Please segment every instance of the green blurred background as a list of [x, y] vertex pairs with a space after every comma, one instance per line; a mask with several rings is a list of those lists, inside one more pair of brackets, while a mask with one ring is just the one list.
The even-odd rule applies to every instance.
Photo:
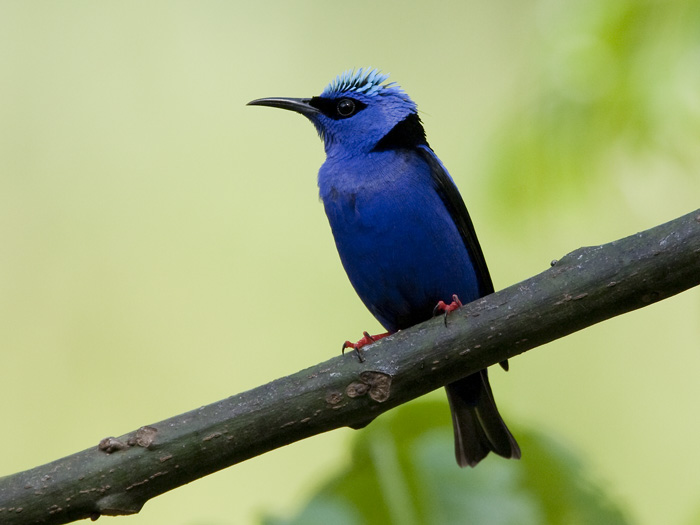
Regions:
[[[654, 226], [697, 208], [700, 202], [700, 4], [696, 1], [657, 2], [635, 0], [447, 2], [308, 1], [0, 2], [0, 349], [2, 416], [0, 475], [26, 469], [97, 444], [102, 437], [120, 434], [250, 388], [336, 355], [341, 341], [380, 328], [357, 298], [342, 271], [316, 190], [315, 174], [325, 156], [311, 125], [298, 115], [244, 106], [251, 99], [266, 96], [311, 96], [347, 67], [371, 65], [390, 73], [419, 105], [429, 141], [453, 175], [469, 207], [498, 289], [545, 269], [551, 261], [580, 246], [603, 243]], [[501, 410], [514, 427], [534, 429], [573, 450], [588, 472], [636, 524], [700, 524], [699, 434], [700, 290], [694, 290], [532, 351], [512, 361], [510, 374], [494, 370], [492, 381]], [[294, 515], [327, 479], [349, 464], [353, 431], [344, 429], [297, 443], [200, 480], [149, 502], [138, 517], [118, 519], [133, 524], [202, 524], [255, 523], [263, 515]]]

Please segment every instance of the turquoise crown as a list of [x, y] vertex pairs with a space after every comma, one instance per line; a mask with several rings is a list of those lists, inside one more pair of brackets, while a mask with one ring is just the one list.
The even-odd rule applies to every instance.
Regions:
[[372, 96], [392, 94], [406, 95], [396, 82], [384, 83], [389, 78], [389, 74], [385, 74], [376, 68], [366, 67], [368, 68], [351, 69], [344, 72], [336, 77], [323, 91], [321, 97], [329, 97], [339, 93], [352, 92], [363, 94], [367, 96]]

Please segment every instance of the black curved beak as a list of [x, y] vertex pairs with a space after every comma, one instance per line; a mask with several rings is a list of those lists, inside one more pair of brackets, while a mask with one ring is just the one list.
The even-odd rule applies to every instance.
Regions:
[[269, 106], [294, 111], [306, 115], [317, 113], [319, 113], [319, 110], [310, 104], [311, 100], [312, 99], [271, 97], [272, 98], [265, 98], [257, 99], [247, 103], [247, 105], [258, 106]]

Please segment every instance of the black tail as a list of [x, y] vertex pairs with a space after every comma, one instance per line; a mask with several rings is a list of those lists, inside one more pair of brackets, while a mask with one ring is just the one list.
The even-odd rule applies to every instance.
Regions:
[[505, 458], [519, 459], [521, 455], [520, 448], [498, 412], [489, 383], [486, 369], [445, 386], [452, 414], [455, 442], [455, 451], [457, 462], [461, 467], [474, 467], [491, 451]]

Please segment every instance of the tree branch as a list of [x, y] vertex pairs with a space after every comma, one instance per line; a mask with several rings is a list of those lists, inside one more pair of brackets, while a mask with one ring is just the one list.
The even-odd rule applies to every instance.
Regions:
[[235, 396], [140, 429], [118, 438], [107, 438], [93, 448], [17, 474], [0, 478], [0, 522], [7, 525], [32, 523], [61, 524], [88, 517], [137, 513], [147, 500], [213, 472], [290, 443], [342, 426], [361, 427], [383, 412], [476, 371], [606, 319], [646, 306], [700, 284], [700, 209], [678, 219], [609, 244], [579, 249], [553, 263], [553, 267], [534, 277], [472, 303], [451, 314], [446, 327], [440, 317], [379, 341], [365, 352], [366, 361], [360, 364], [354, 355], [341, 356]]

